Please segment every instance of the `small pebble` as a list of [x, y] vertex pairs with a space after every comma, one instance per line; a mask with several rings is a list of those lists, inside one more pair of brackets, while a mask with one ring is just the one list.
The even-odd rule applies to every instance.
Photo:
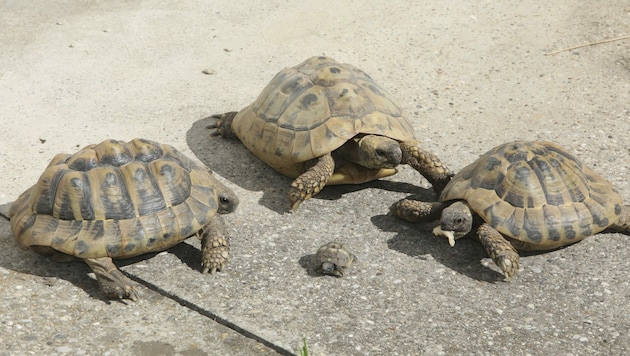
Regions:
[[212, 75], [216, 74], [216, 71], [212, 68], [207, 68], [203, 70], [202, 69], [202, 73], [208, 75]]

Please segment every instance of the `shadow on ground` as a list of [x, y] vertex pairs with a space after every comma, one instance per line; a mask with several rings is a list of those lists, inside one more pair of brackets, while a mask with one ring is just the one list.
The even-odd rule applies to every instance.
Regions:
[[[503, 275], [499, 272], [483, 266], [480, 261], [487, 257], [481, 245], [472, 239], [466, 238], [458, 240], [455, 246], [451, 248], [445, 239], [436, 237], [431, 233], [436, 222], [417, 224], [413, 224], [388, 215], [376, 215], [371, 218], [372, 223], [380, 230], [386, 232], [396, 232], [395, 236], [386, 242], [389, 248], [415, 258], [425, 259], [429, 256], [446, 267], [461, 274], [480, 281], [495, 282], [503, 280]], [[427, 196], [415, 195], [407, 198], [412, 199], [427, 200]]]
[[[49, 257], [40, 255], [29, 249], [21, 249], [15, 243], [11, 232], [9, 220], [0, 217], [0, 267], [20, 273], [41, 277], [44, 285], [51, 286], [55, 284], [57, 279], [62, 279], [85, 291], [92, 298], [102, 300], [109, 303], [110, 301], [101, 295], [98, 284], [95, 280], [87, 275], [92, 272], [86, 264], [79, 260], [68, 262], [58, 262]], [[165, 251], [172, 254], [191, 269], [201, 274], [201, 253], [199, 249], [187, 243], [180, 243]], [[127, 259], [117, 259], [113, 261], [119, 268], [151, 259], [161, 252], [153, 252]], [[147, 287], [140, 279], [131, 277], [134, 281]], [[126, 304], [127, 301], [120, 301]], [[190, 238], [197, 239], [194, 236]]]

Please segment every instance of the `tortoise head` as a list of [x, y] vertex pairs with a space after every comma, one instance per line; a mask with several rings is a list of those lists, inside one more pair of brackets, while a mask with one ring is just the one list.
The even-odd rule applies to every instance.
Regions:
[[343, 277], [344, 273], [343, 269], [341, 266], [337, 266], [334, 262], [329, 261], [325, 261], [320, 264], [316, 270], [320, 273], [337, 277]]
[[237, 207], [239, 203], [239, 199], [233, 191], [233, 190], [221, 182], [212, 175], [214, 179], [214, 183], [213, 185], [216, 190], [217, 196], [217, 201], [218, 205], [217, 212], [220, 214], [227, 214], [233, 212]]
[[220, 190], [218, 193], [218, 207], [217, 212], [221, 214], [227, 214], [233, 212], [237, 207], [239, 203], [239, 200], [235, 193], [229, 188], [226, 190]]
[[456, 240], [466, 235], [472, 230], [473, 220], [473, 215], [468, 205], [462, 201], [458, 201], [445, 208], [442, 212], [440, 221], [440, 225], [433, 229], [434, 235], [448, 238], [450, 246], [454, 246]]
[[360, 162], [356, 162], [370, 169], [387, 168], [394, 168], [400, 164], [402, 159], [402, 151], [399, 142], [388, 137], [376, 135], [365, 135], [359, 139], [358, 144]]
[[358, 135], [347, 141], [347, 142], [337, 149], [337, 153], [346, 160], [357, 164], [363, 167], [371, 169], [389, 169], [394, 168], [400, 164], [402, 159], [402, 152], [399, 142], [393, 139], [384, 136], [376, 135]]

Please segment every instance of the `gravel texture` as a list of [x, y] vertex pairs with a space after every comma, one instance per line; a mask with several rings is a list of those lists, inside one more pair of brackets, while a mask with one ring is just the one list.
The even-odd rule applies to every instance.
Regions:
[[[626, 1], [505, 2], [475, 1], [417, 3], [402, 1], [266, 1], [262, 3], [225, 1], [37, 1], [8, 0], [0, 3], [0, 46], [0, 175], [4, 178], [0, 195], [1, 211], [36, 180], [55, 153], [70, 152], [110, 137], [123, 140], [142, 137], [170, 144], [210, 167], [234, 189], [241, 201], [238, 211], [226, 217], [232, 239], [232, 259], [225, 273], [201, 275], [199, 244], [194, 238], [163, 253], [117, 262], [120, 267], [140, 284], [141, 299], [138, 303], [104, 302], [85, 263], [58, 263], [15, 247], [7, 219], [0, 219], [0, 297], [2, 301], [0, 355], [46, 354], [51, 355], [224, 355], [294, 353], [305, 336], [312, 355], [540, 355], [621, 355], [630, 353], [630, 237], [618, 234], [600, 234], [560, 250], [522, 256], [520, 275], [511, 283], [504, 282], [498, 270], [475, 241], [461, 240], [453, 247], [431, 235], [432, 224], [412, 225], [387, 216], [389, 205], [408, 195], [433, 198], [429, 184], [408, 166], [389, 179], [358, 186], [329, 187], [294, 213], [288, 213], [286, 196], [290, 182], [259, 162], [238, 142], [208, 136], [208, 115], [242, 108], [252, 102], [275, 73], [317, 54], [361, 67], [394, 96], [408, 112], [421, 142], [457, 171], [494, 146], [517, 139], [556, 141], [614, 184], [628, 203], [630, 198], [630, 40], [622, 40], [546, 55], [553, 50], [628, 35], [630, 6]], [[348, 245], [359, 258], [343, 278], [317, 277], [308, 264], [319, 246], [334, 239]]]

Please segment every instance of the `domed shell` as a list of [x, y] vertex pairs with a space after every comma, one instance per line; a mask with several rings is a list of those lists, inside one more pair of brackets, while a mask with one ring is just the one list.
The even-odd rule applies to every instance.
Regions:
[[221, 189], [230, 189], [221, 184], [208, 170], [192, 161], [171, 146], [140, 139], [135, 139], [127, 143], [111, 140], [88, 146], [73, 155], [59, 154], [54, 157], [36, 184], [22, 194], [10, 208], [11, 226], [16, 242], [23, 247], [39, 246], [50, 247], [60, 252], [81, 258], [116, 257], [122, 258], [165, 249], [196, 233], [201, 227], [205, 226], [218, 209], [218, 194]]
[[506, 236], [544, 248], [562, 246], [599, 232], [618, 220], [621, 213], [622, 199], [613, 186], [606, 180], [580, 162], [563, 148], [552, 142], [533, 142], [517, 141], [495, 147], [457, 174], [446, 187], [442, 193], [440, 201], [465, 200], [482, 219]]
[[359, 134], [377, 134], [401, 141], [405, 141], [415, 138], [414, 130], [407, 118], [388, 92], [376, 83], [364, 72], [349, 64], [341, 64], [330, 58], [324, 57], [313, 57], [294, 67], [284, 69], [275, 76], [253, 103], [238, 113], [233, 120], [232, 129], [246, 147], [260, 159], [284, 175], [295, 178], [302, 173], [296, 164], [321, 156], [338, 148], [351, 138]]
[[345, 269], [351, 265], [356, 259], [356, 257], [347, 247], [340, 243], [336, 242], [330, 242], [321, 246], [316, 253], [314, 259], [314, 267], [315, 271], [321, 274], [325, 274], [342, 277]]

